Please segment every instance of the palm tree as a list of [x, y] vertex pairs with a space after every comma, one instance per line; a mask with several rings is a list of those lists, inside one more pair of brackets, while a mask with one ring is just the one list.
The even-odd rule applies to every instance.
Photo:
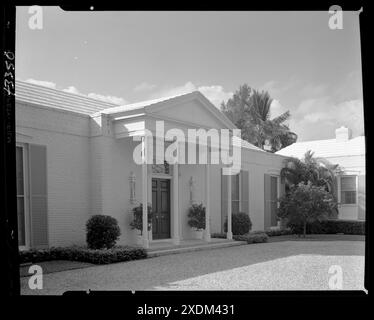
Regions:
[[312, 183], [313, 185], [325, 187], [326, 191], [330, 192], [336, 200], [336, 175], [341, 171], [339, 165], [335, 165], [322, 158], [316, 158], [311, 150], [310, 150], [305, 153], [303, 160], [292, 157], [286, 158], [284, 167], [281, 171], [281, 177], [282, 181], [285, 181], [288, 186], [295, 186], [301, 183], [308, 184], [308, 182]]
[[270, 120], [270, 115], [272, 100], [268, 92], [253, 90], [247, 85], [243, 85], [235, 93], [232, 98], [228, 100], [226, 104], [222, 102], [221, 107], [222, 112], [232, 120], [235, 125], [242, 130], [242, 138], [251, 143], [264, 150], [266, 145], [270, 146], [272, 152], [277, 151], [297, 141], [297, 135], [291, 131], [285, 123], [290, 117], [290, 112], [288, 111]]
[[262, 149], [264, 149], [265, 144], [269, 144], [273, 150], [278, 151], [282, 146], [282, 142], [281, 138], [289, 132], [289, 128], [283, 123], [290, 118], [290, 112], [288, 111], [270, 120], [270, 114], [272, 101], [273, 101], [268, 92], [254, 90], [248, 103], [246, 103], [247, 108], [251, 121], [255, 126], [255, 144]]
[[338, 215], [337, 186], [337, 180], [336, 176], [342, 171], [338, 164], [332, 164], [328, 161], [322, 158], [316, 158], [311, 150], [310, 150], [305, 153], [303, 160], [292, 157], [286, 158], [284, 168], [282, 168], [280, 173], [282, 181], [286, 182], [286, 191], [290, 189], [290, 187], [296, 187], [300, 182], [306, 185], [309, 183], [316, 186], [324, 187], [326, 191], [332, 195], [335, 204], [333, 208], [331, 218], [336, 218]]

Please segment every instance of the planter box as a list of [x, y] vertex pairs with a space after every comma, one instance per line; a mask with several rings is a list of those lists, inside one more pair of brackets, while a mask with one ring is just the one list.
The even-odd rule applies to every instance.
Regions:
[[[140, 230], [137, 234], [136, 239], [136, 244], [140, 246], [143, 246], [143, 238], [140, 232]], [[151, 241], [152, 241], [152, 230], [149, 230], [148, 233], [148, 240]]]
[[193, 239], [197, 239], [201, 240], [203, 239], [204, 231], [205, 230], [193, 230], [192, 233]]

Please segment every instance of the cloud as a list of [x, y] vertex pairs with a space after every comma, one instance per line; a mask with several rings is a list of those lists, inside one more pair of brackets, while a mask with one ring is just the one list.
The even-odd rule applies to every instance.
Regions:
[[262, 85], [257, 89], [260, 91], [268, 91], [271, 97], [275, 98], [279, 98], [282, 94], [292, 89], [299, 83], [295, 77], [293, 77], [288, 80], [284, 82], [280, 83], [279, 81], [272, 80], [268, 81]]
[[66, 89], [63, 89], [64, 93], [65, 92], [76, 94], [79, 94], [78, 88], [77, 90], [74, 86], [70, 86]]
[[302, 87], [298, 90], [298, 94], [304, 97], [318, 97], [323, 96], [328, 88], [328, 86], [323, 84], [315, 84], [309, 83]]
[[[73, 94], [79, 94], [91, 98], [102, 101], [119, 105], [124, 105], [128, 103], [126, 100], [120, 97], [108, 95], [104, 95], [95, 93], [84, 94], [80, 92], [77, 88], [73, 86], [69, 86], [69, 87], [63, 89], [59, 89], [65, 92]], [[26, 82], [46, 87], [56, 89], [58, 89], [56, 84], [56, 83], [48, 81], [44, 81], [32, 79], [27, 79]]]
[[137, 85], [134, 89], [135, 92], [141, 92], [150, 91], [154, 90], [157, 86], [154, 84], [150, 84], [146, 82], [142, 82], [141, 84]]
[[179, 86], [168, 86], [164, 88], [153, 93], [152, 92], [151, 98], [161, 98], [171, 96], [175, 96], [184, 94], [192, 92], [197, 90], [196, 86], [191, 82], [188, 82], [183, 85]]
[[119, 105], [124, 105], [128, 103], [126, 100], [120, 97], [113, 96], [107, 95], [107, 96], [99, 94], [93, 93], [89, 93], [87, 96], [94, 99], [102, 101]]
[[270, 115], [271, 119], [272, 119], [282, 114], [287, 111], [288, 111], [277, 99], [273, 99], [271, 104], [270, 111]]
[[188, 93], [195, 91], [200, 91], [204, 95], [219, 109], [222, 101], [226, 101], [233, 96], [232, 92], [225, 91], [223, 87], [219, 85], [203, 86], [198, 86], [188, 80], [184, 85], [166, 88], [160, 91], [156, 92], [152, 94], [151, 98], [160, 98], [169, 96], [173, 96], [180, 95]]
[[310, 99], [302, 101], [296, 111], [294, 111], [292, 119], [290, 121], [290, 129], [297, 133], [304, 140], [328, 139], [334, 137], [335, 133], [335, 129], [343, 125], [352, 129], [353, 136], [363, 135], [364, 131], [363, 103], [362, 99], [348, 100], [336, 103], [329, 96], [316, 99]]
[[54, 82], [46, 81], [31, 79], [27, 79], [26, 82], [42, 86], [50, 88], [56, 89], [56, 84]]
[[282, 105], [283, 101], [292, 114], [288, 124], [291, 130], [298, 134], [300, 141], [326, 139], [332, 139], [335, 135], [335, 129], [343, 125], [352, 129], [353, 136], [364, 135], [364, 129], [363, 106], [361, 73], [358, 71], [353, 71], [346, 76], [333, 82], [328, 83], [318, 82], [306, 82], [301, 79], [293, 78], [287, 81], [281, 83], [273, 80], [267, 82], [260, 87], [260, 90], [267, 90], [274, 99], [272, 103], [271, 112], [272, 118], [287, 110]]
[[206, 96], [216, 107], [220, 108], [220, 106], [223, 101], [225, 102], [233, 96], [233, 92], [226, 92], [222, 86], [216, 85], [212, 85], [214, 86], [202, 86], [197, 89]]

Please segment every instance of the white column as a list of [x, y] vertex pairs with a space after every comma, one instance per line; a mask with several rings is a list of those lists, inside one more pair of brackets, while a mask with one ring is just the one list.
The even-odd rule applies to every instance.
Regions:
[[339, 204], [341, 201], [341, 177], [339, 174], [337, 177], [337, 200]]
[[142, 218], [142, 224], [143, 222], [142, 228], [143, 244], [144, 248], [148, 248], [149, 246], [148, 233], [148, 171], [147, 156], [148, 142], [148, 138], [149, 137], [146, 136], [142, 137], [142, 161], [143, 159], [142, 168], [142, 203], [143, 207]]
[[173, 243], [177, 245], [179, 245], [180, 241], [179, 228], [179, 190], [178, 186], [179, 182], [179, 167], [178, 163], [174, 163], [176, 164], [173, 164]]
[[232, 191], [231, 192], [232, 180], [231, 171], [229, 171], [229, 173], [227, 181], [227, 193], [228, 191], [227, 203], [228, 207], [227, 212], [227, 239], [232, 240], [233, 235], [232, 234], [232, 203], [231, 199]]
[[206, 199], [205, 212], [205, 228], [204, 237], [205, 241], [211, 241], [210, 224], [210, 165], [208, 162], [205, 167], [206, 171], [205, 176], [205, 195]]

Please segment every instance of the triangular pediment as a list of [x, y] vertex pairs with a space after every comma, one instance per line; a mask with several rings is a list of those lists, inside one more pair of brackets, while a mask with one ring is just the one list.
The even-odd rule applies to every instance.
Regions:
[[221, 129], [223, 128], [234, 129], [235, 127], [229, 119], [225, 116], [206, 98], [200, 92], [193, 92], [185, 97], [184, 99], [170, 99], [165, 104], [158, 106], [150, 107], [147, 111], [148, 114], [155, 115], [158, 119], [172, 120], [196, 127]]

